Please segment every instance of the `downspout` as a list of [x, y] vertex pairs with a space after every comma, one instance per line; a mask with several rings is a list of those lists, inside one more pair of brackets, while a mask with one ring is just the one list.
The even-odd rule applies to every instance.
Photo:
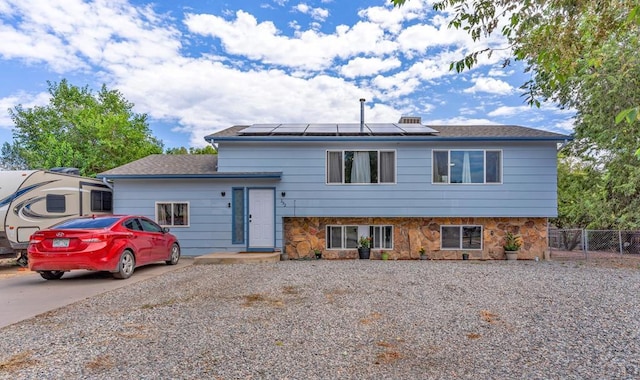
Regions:
[[110, 184], [108, 182], [106, 177], [104, 177], [103, 176], [102, 181], [107, 187], [113, 191], [113, 186]]
[[361, 134], [364, 133], [364, 104], [365, 100], [364, 98], [360, 98], [359, 100], [361, 105], [360, 108], [361, 108], [360, 113], [360, 132]]

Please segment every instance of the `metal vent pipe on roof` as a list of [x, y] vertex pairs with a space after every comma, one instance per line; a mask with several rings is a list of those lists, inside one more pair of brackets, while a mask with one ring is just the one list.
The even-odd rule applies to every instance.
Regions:
[[364, 98], [360, 98], [359, 100], [361, 105], [360, 120], [360, 133], [364, 133], [364, 104], [365, 100]]

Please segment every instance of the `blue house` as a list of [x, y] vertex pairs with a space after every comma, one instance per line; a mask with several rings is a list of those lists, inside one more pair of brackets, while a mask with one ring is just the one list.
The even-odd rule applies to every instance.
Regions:
[[249, 126], [234, 126], [204, 138], [218, 149], [218, 155], [153, 155], [99, 174], [114, 183], [114, 212], [141, 214], [153, 218], [179, 237], [184, 255], [198, 255], [215, 252], [282, 251], [292, 258], [312, 257], [314, 250], [322, 250], [324, 259], [356, 259], [359, 237], [371, 237], [373, 258], [379, 258], [381, 250], [398, 259], [416, 259], [422, 247], [431, 259], [460, 259], [462, 251], [477, 259], [502, 259], [504, 234], [508, 231], [520, 234], [524, 243], [518, 258], [530, 259], [542, 256], [547, 248], [547, 219], [557, 216], [557, 146], [571, 137], [519, 126], [502, 125], [434, 126], [421, 125], [419, 118], [403, 118], [397, 123], [308, 124], [257, 124]]

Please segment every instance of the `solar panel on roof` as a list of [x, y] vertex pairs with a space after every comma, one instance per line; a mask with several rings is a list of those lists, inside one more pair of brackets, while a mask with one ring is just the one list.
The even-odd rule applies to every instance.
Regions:
[[[360, 133], [360, 124], [348, 123], [350, 124], [339, 124], [337, 125], [338, 133], [341, 134], [356, 134]], [[365, 126], [363, 129], [363, 133], [370, 133], [370, 130]]]
[[394, 124], [386, 123], [377, 123], [375, 124], [367, 124], [368, 126], [371, 130], [373, 134], [387, 134], [385, 135], [394, 134], [403, 134], [404, 132], [395, 125]]
[[413, 124], [397, 124], [398, 127], [404, 131], [409, 134], [425, 134], [438, 133], [438, 131], [424, 125], [419, 124], [415, 124], [411, 123]]
[[325, 133], [330, 134], [336, 134], [338, 129], [337, 128], [337, 124], [309, 124], [309, 125], [306, 130], [307, 135], [308, 134], [310, 133], [315, 134], [321, 134]]
[[279, 124], [254, 124], [244, 129], [239, 133], [243, 134], [267, 134], [272, 132]]
[[307, 128], [308, 124], [282, 124], [273, 131], [273, 133], [278, 134], [303, 134]]

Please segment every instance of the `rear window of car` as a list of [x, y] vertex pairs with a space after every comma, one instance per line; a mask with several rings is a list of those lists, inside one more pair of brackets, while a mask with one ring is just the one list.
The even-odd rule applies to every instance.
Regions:
[[117, 217], [110, 218], [109, 216], [105, 218], [95, 218], [97, 219], [90, 218], [74, 219], [63, 222], [52, 227], [52, 229], [88, 229], [103, 228], [108, 227], [112, 225], [117, 222], [121, 218]]

